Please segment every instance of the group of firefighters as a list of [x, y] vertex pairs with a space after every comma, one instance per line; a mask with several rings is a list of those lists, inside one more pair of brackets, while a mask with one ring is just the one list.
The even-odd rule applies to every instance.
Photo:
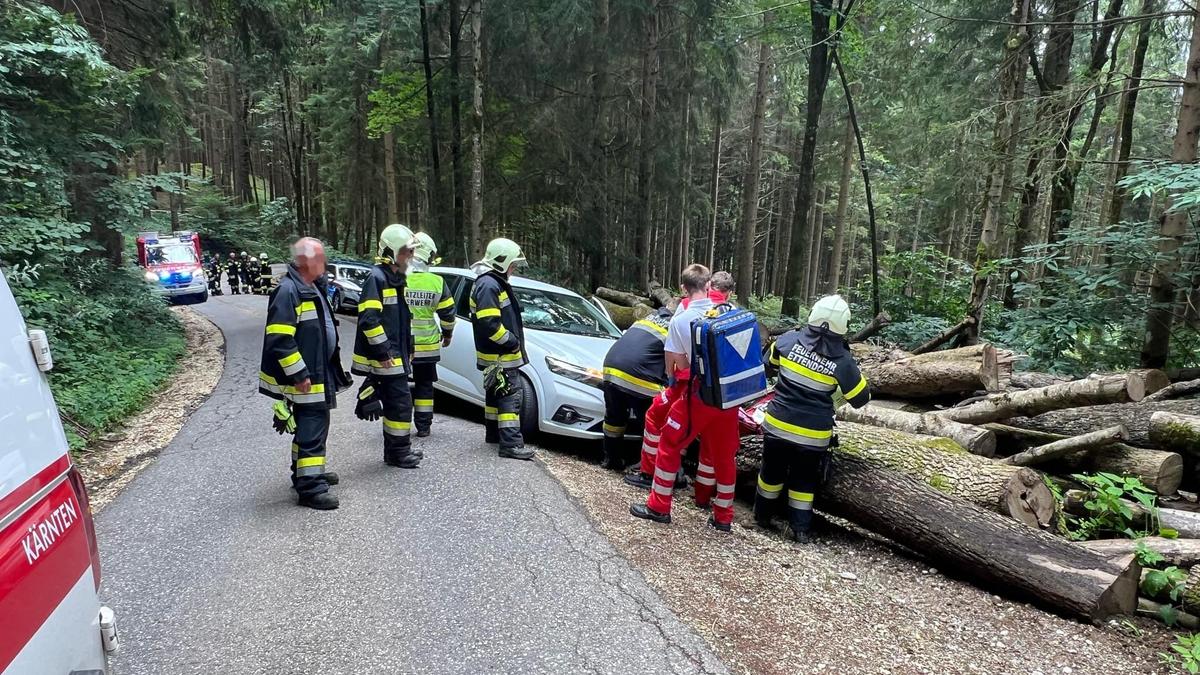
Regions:
[[221, 283], [222, 273], [226, 276], [231, 294], [268, 294], [274, 281], [268, 256], [265, 252], [256, 259], [244, 251], [239, 254], [231, 251], [226, 259], [216, 256], [206, 258], [204, 265], [211, 295], [221, 295], [223, 291]]
[[[441, 277], [428, 269], [440, 261], [433, 238], [395, 223], [381, 232], [375, 264], [361, 285], [351, 371], [364, 378], [357, 395], [356, 414], [361, 420], [382, 420], [383, 462], [392, 467], [417, 468], [424, 453], [410, 438], [430, 436], [433, 419], [433, 395], [441, 349], [451, 343], [455, 321], [455, 301]], [[327, 299], [324, 248], [319, 240], [305, 237], [294, 244], [288, 271], [270, 293], [259, 379], [259, 392], [276, 399], [272, 420], [277, 432], [292, 435], [292, 482], [300, 505], [324, 511], [340, 506], [328, 488], [339, 483], [338, 474], [326, 470], [326, 442], [337, 393], [351, 387], [351, 376], [342, 369], [336, 319]], [[477, 365], [485, 380], [485, 442], [496, 445], [500, 457], [529, 460], [534, 450], [525, 447], [521, 431], [522, 392], [514, 372], [527, 363], [520, 305], [508, 279], [526, 260], [518, 244], [501, 237], [490, 242], [482, 259], [471, 267], [477, 275], [470, 301]]]
[[[630, 506], [632, 516], [669, 525], [674, 492], [688, 485], [680, 466], [683, 453], [698, 439], [694, 500], [699, 508], [712, 511], [707, 523], [720, 533], [731, 530], [739, 437], [737, 408], [723, 409], [708, 405], [696, 393], [697, 381], [692, 378], [693, 323], [729, 310], [734, 286], [732, 275], [692, 263], [681, 272], [679, 305], [635, 322], [610, 348], [603, 366], [605, 406], [603, 467], [622, 473], [627, 468], [626, 429], [642, 426], [641, 451], [624, 482], [649, 491], [647, 500]], [[436, 244], [430, 236], [393, 223], [381, 232], [375, 266], [362, 284], [351, 372], [366, 378], [358, 391], [356, 413], [360, 419], [382, 420], [384, 463], [393, 467], [416, 468], [424, 455], [410, 438], [430, 436], [433, 413], [433, 389], [441, 350], [453, 337], [455, 302], [442, 279], [428, 268], [439, 263]], [[792, 537], [802, 543], [809, 541], [814, 495], [828, 467], [828, 450], [838, 442], [833, 432], [835, 404], [866, 405], [870, 390], [851, 354], [846, 337], [851, 312], [844, 298], [834, 295], [816, 301], [805, 324], [779, 337], [763, 354], [765, 368], [779, 377], [762, 421], [765, 437], [753, 513], [758, 526], [772, 529], [774, 516], [785, 515]], [[259, 384], [260, 392], [277, 399], [273, 418], [278, 432], [292, 434], [292, 481], [301, 505], [317, 509], [338, 508], [328, 488], [339, 483], [337, 474], [326, 470], [325, 457], [330, 415], [337, 393], [352, 384], [341, 365], [336, 320], [327, 299], [324, 250], [320, 241], [306, 237], [293, 244], [291, 265], [270, 296]], [[500, 457], [532, 459], [521, 433], [522, 390], [514, 371], [527, 363], [520, 304], [508, 280], [527, 261], [515, 241], [494, 238], [472, 270], [477, 275], [469, 301], [477, 364], [485, 384], [485, 442], [496, 446]]]

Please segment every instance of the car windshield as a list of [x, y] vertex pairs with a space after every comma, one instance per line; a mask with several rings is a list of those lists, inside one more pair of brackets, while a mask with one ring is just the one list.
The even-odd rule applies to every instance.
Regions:
[[515, 291], [522, 308], [522, 319], [524, 327], [573, 334], [603, 337], [620, 337], [621, 333], [597, 308], [580, 297], [540, 290], [521, 288]]
[[365, 267], [359, 267], [341, 266], [339, 279], [347, 280], [361, 287], [370, 273], [370, 269]]
[[170, 264], [196, 264], [195, 250], [191, 245], [179, 244], [152, 246], [147, 248], [147, 263], [153, 265]]

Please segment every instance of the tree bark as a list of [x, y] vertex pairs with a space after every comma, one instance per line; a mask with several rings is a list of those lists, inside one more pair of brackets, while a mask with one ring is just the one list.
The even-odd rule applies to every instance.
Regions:
[[400, 223], [399, 188], [396, 169], [395, 136], [392, 129], [388, 129], [384, 134], [382, 140], [384, 147], [384, 162], [387, 202], [387, 217], [388, 223]]
[[484, 121], [483, 114], [483, 80], [482, 33], [482, 0], [470, 0], [470, 29], [472, 52], [472, 102], [470, 151], [471, 155], [470, 208], [468, 219], [468, 261], [479, 260], [483, 254], [483, 244], [481, 240], [481, 227], [483, 216], [483, 162], [482, 139]]
[[1189, 380], [1191, 381], [1176, 382], [1146, 397], [1146, 401], [1154, 401], [1175, 399], [1191, 395], [1200, 392], [1200, 379]]
[[593, 295], [609, 302], [629, 307], [640, 305], [649, 305], [647, 298], [635, 294], [602, 287], [598, 287]]
[[427, 118], [429, 129], [429, 157], [431, 172], [428, 176], [428, 194], [431, 214], [430, 221], [431, 229], [440, 236], [446, 236], [445, 212], [441, 173], [438, 130], [429, 40], [427, 0], [419, 0], [421, 36]]
[[782, 314], [792, 316], [799, 315], [802, 297], [805, 293], [804, 276], [808, 253], [804, 248], [810, 238], [808, 215], [812, 205], [815, 174], [815, 152], [824, 96], [830, 73], [830, 42], [835, 39], [830, 32], [831, 17], [835, 12], [832, 0], [813, 0], [810, 5], [811, 29], [806, 105], [806, 116], [795, 202], [793, 231], [789, 247], [786, 291], [782, 306]]
[[911, 433], [948, 438], [966, 449], [973, 454], [989, 458], [994, 456], [996, 448], [996, 437], [994, 433], [981, 427], [962, 424], [930, 415], [908, 412], [871, 405], [856, 409], [846, 404], [838, 408], [836, 415], [838, 420], [886, 428]]
[[647, 287], [651, 277], [652, 185], [654, 178], [656, 143], [656, 111], [659, 68], [659, 5], [661, 0], [648, 0], [642, 17], [644, 38], [642, 55], [637, 180], [638, 213], [636, 219], [638, 231], [635, 243], [635, 256], [638, 261], [638, 287]]
[[1186, 453], [1193, 456], [1200, 455], [1200, 416], [1180, 414], [1164, 411], [1158, 411], [1151, 414], [1149, 421], [1149, 437], [1151, 442], [1160, 447]]
[[[714, 121], [710, 174], [710, 184], [709, 188], [710, 202], [710, 210], [708, 224], [708, 233], [704, 263], [711, 269], [714, 263], [718, 216], [720, 180], [720, 160], [722, 145], [722, 121], [718, 113]], [[676, 270], [667, 270], [668, 273], [675, 274]]]
[[[844, 422], [838, 425], [839, 446], [834, 453], [838, 456], [853, 456], [869, 461], [877, 466], [902, 473], [945, 493], [1014, 519], [1031, 527], [1051, 527], [1057, 516], [1058, 504], [1039, 471], [1027, 468], [1003, 465], [973, 454], [958, 444], [947, 439], [908, 433], [879, 427]], [[761, 456], [761, 438], [743, 438], [743, 447], [738, 459], [740, 471], [757, 472]]]
[[1093, 406], [1110, 403], [1138, 402], [1147, 394], [1165, 385], [1166, 377], [1161, 371], [1150, 370], [1103, 376], [1097, 376], [1042, 388], [1013, 391], [992, 395], [981, 401], [963, 406], [937, 412], [933, 414], [961, 422], [977, 424], [1020, 416], [1037, 415], [1048, 411], [1081, 406]]
[[647, 288], [650, 297], [658, 307], [667, 307], [673, 310], [680, 300], [667, 290], [658, 282], [652, 281]]
[[[1177, 453], [1136, 447], [1122, 443], [1117, 443], [1089, 452], [1066, 456], [1043, 467], [1049, 473], [1059, 475], [1102, 472], [1135, 477], [1162, 496], [1175, 493], [1181, 484], [1184, 470], [1183, 457]], [[1037, 431], [993, 423], [982, 425], [1000, 438], [1026, 447], [1071, 438], [1060, 434]]]
[[917, 552], [943, 569], [951, 569], [998, 593], [1027, 600], [1067, 616], [1098, 623], [1110, 617], [1135, 611], [1140, 568], [1131, 558], [1122, 565], [1050, 534], [1027, 528], [904, 476], [881, 468], [867, 460], [837, 454], [834, 458], [832, 477], [822, 485], [818, 503], [821, 509], [848, 519]]
[[[1175, 276], [1180, 267], [1182, 257], [1180, 250], [1188, 236], [1190, 217], [1187, 209], [1168, 210], [1160, 220], [1159, 241], [1150, 286], [1150, 305], [1146, 318], [1146, 334], [1141, 353], [1142, 367], [1160, 368], [1165, 366], [1169, 353], [1171, 328], [1177, 308]], [[1200, 134], [1200, 10], [1193, 9], [1191, 39], [1176, 132], [1171, 160], [1179, 166], [1195, 163], [1197, 156], [1197, 139]], [[1169, 203], [1174, 203], [1175, 195], [1168, 195]]]
[[598, 296], [596, 296], [607, 310], [617, 328], [623, 330], [627, 330], [637, 321], [653, 314], [654, 310], [646, 305], [636, 305], [631, 307], [617, 304], [608, 301]]
[[464, 216], [464, 210], [466, 182], [464, 172], [462, 149], [461, 81], [460, 76], [462, 55], [461, 50], [462, 11], [461, 0], [448, 0], [449, 26], [449, 86], [451, 137], [453, 224], [452, 244], [458, 242], [459, 246], [446, 246], [448, 250], [461, 251], [464, 256], [468, 256]]
[[[1118, 184], [1128, 175], [1133, 136], [1136, 106], [1140, 91], [1146, 56], [1148, 51], [1152, 22], [1151, 18], [1145, 18], [1138, 22], [1137, 35], [1130, 70], [1130, 77], [1120, 102], [1118, 141], [1112, 184], [1112, 190], [1107, 208], [1100, 223], [1102, 229], [1121, 222], [1127, 191]], [[1141, 15], [1148, 17], [1157, 12], [1157, 0], [1143, 0]]]
[[840, 173], [838, 198], [831, 253], [824, 288], [826, 294], [836, 293], [840, 279], [846, 230], [847, 213], [849, 205], [851, 172], [853, 164], [855, 138], [853, 124], [847, 114], [845, 135], [843, 141], [842, 163]]
[[1033, 417], [1024, 417], [1008, 420], [1008, 424], [1028, 429], [1071, 435], [1076, 435], [1119, 423], [1126, 427], [1130, 435], [1130, 444], [1142, 447], [1153, 447], [1157, 444], [1150, 438], [1150, 421], [1153, 414], [1160, 411], [1188, 415], [1200, 415], [1200, 400], [1186, 399], [1179, 400], [1103, 405], [1050, 411]]
[[1173, 539], [1161, 537], [1145, 537], [1138, 539], [1107, 539], [1079, 542], [1079, 545], [1110, 560], [1119, 559], [1135, 554], [1139, 544], [1143, 544], [1148, 548], [1164, 556], [1164, 564], [1185, 568], [1200, 565], [1200, 539]]
[[[742, 189], [741, 236], [737, 264], [736, 287], [741, 298], [749, 299], [752, 294], [755, 267], [754, 260], [764, 128], [770, 59], [770, 46], [764, 36], [760, 42], [756, 83], [750, 140], [749, 155]], [[769, 30], [770, 12], [764, 14], [764, 31]]]
[[1038, 446], [1003, 459], [1002, 463], [1020, 466], [1030, 466], [1036, 464], [1043, 464], [1072, 454], [1089, 452], [1127, 439], [1129, 433], [1120, 424], [1108, 428]]
[[874, 316], [861, 330], [851, 336], [849, 340], [852, 343], [863, 342], [873, 336], [891, 323], [892, 319], [888, 313], [885, 311]]
[[952, 394], [971, 393], [981, 389], [996, 390], [999, 382], [998, 365], [993, 355], [992, 359], [924, 361], [904, 360], [862, 366], [862, 370], [871, 386], [872, 392], [883, 396], [901, 398], [937, 398]]

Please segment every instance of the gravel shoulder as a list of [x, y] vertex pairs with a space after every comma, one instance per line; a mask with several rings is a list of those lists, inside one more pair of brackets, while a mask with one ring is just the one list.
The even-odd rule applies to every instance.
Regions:
[[221, 331], [210, 320], [186, 305], [172, 308], [184, 328], [186, 339], [186, 352], [175, 374], [144, 410], [128, 420], [121, 428], [105, 435], [76, 455], [74, 459], [88, 486], [91, 507], [97, 513], [113, 500], [173, 439], [193, 412], [205, 401], [214, 389], [224, 369], [225, 342]]
[[1168, 650], [1174, 636], [1159, 623], [1139, 617], [1098, 626], [1085, 625], [991, 595], [966, 582], [951, 578], [852, 527], [826, 523], [815, 544], [801, 547], [775, 534], [736, 524], [753, 522], [749, 508], [739, 503], [732, 535], [719, 535], [706, 526], [707, 514], [691, 505], [690, 491], [677, 500], [670, 527], [638, 521], [627, 513], [630, 504], [644, 499], [645, 492], [624, 485], [617, 476], [567, 454], [549, 452], [540, 454], [549, 470], [581, 505], [616, 549], [633, 562], [672, 610], [709, 642], [733, 673], [827, 672], [832, 673], [1166, 673], [1156, 654]]

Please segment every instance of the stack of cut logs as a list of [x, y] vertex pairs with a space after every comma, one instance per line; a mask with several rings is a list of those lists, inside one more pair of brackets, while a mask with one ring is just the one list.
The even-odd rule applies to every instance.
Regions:
[[[818, 496], [818, 508], [880, 534], [958, 576], [970, 579], [993, 592], [1025, 600], [1066, 615], [1096, 623], [1114, 615], [1154, 611], [1163, 598], [1139, 598], [1140, 567], [1133, 554], [1137, 543], [1128, 539], [1075, 543], [1064, 537], [1064, 514], [1086, 515], [1087, 494], [1071, 475], [1102, 472], [1135, 477], [1160, 495], [1159, 527], [1176, 531], [1180, 539], [1152, 539], [1146, 543], [1179, 567], [1195, 565], [1183, 593], [1184, 622], [1200, 612], [1200, 506], [1193, 503], [1200, 486], [1200, 397], [1200, 372], [1183, 372], [1172, 378], [1158, 369], [1096, 375], [1074, 380], [1038, 373], [1013, 373], [1014, 355], [987, 344], [920, 354], [858, 342], [851, 347], [872, 389], [873, 402], [859, 410], [844, 406], [837, 411], [839, 446], [834, 451], [831, 475]], [[657, 284], [651, 284], [648, 297], [599, 287], [595, 294], [622, 329], [675, 299]], [[738, 456], [740, 483], [745, 496], [752, 495], [761, 454], [761, 438], [746, 437]], [[1146, 510], [1129, 503], [1136, 519], [1153, 519]], [[877, 328], [888, 321], [883, 314], [870, 323]]]

